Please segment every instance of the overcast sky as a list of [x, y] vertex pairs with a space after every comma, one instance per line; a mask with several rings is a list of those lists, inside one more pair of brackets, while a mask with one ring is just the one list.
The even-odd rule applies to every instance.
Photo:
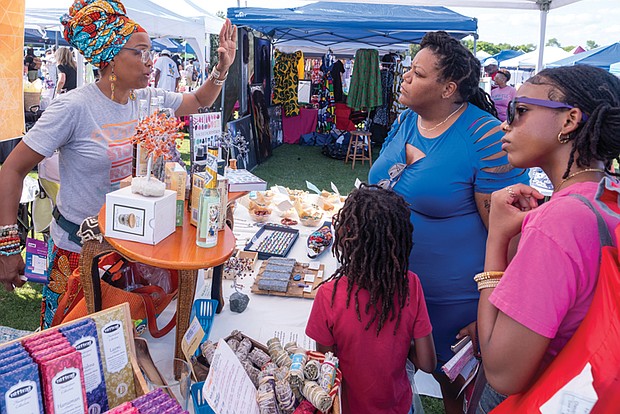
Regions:
[[[567, 6], [551, 10], [548, 15], [546, 39], [556, 38], [562, 46], [580, 45], [585, 46], [586, 40], [593, 40], [601, 46], [620, 41], [620, 0], [583, 0]], [[507, 43], [515, 45], [531, 43], [537, 45], [539, 36], [539, 11], [523, 11], [506, 9], [470, 8], [453, 8], [458, 12], [465, 15], [478, 18], [480, 40], [498, 43]], [[238, 3], [242, 6], [279, 8], [301, 6], [309, 2], [298, 0], [238, 0], [166, 0], [151, 0], [182, 15], [191, 15], [195, 10], [186, 3], [193, 3], [214, 14], [218, 11], [225, 11], [229, 7], [236, 7]], [[53, 7], [68, 7], [73, 0], [26, 0], [26, 6]]]

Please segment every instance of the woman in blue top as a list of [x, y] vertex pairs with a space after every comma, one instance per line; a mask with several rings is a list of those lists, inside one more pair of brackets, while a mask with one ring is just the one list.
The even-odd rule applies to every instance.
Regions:
[[434, 375], [441, 386], [446, 413], [462, 413], [462, 399], [457, 398], [460, 384], [450, 383], [440, 367], [454, 355], [449, 348], [461, 330], [466, 331], [475, 340], [475, 322], [479, 294], [471, 276], [483, 270], [491, 192], [515, 183], [529, 181], [525, 170], [512, 168], [500, 146], [502, 134], [493, 103], [489, 96], [479, 88], [480, 63], [461, 43], [444, 32], [433, 32], [425, 36], [408, 72], [404, 75], [399, 101], [408, 108], [395, 123], [369, 173], [369, 182], [392, 188], [410, 204], [414, 246], [410, 256], [410, 270], [419, 275], [426, 297], [438, 358], [438, 366]]

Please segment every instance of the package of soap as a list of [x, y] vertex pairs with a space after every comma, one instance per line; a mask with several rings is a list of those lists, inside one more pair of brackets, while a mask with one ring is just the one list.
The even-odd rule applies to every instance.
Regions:
[[123, 308], [109, 309], [104, 313], [100, 314], [95, 320], [104, 375], [109, 407], [115, 407], [125, 402], [133, 400], [136, 396], [133, 368], [129, 357], [130, 353], [130, 345], [129, 340], [133, 340], [133, 338], [128, 338], [127, 331], [125, 324], [125, 314]]
[[47, 349], [40, 349], [31, 354], [34, 361], [39, 364], [44, 361], [56, 358], [66, 354], [75, 350], [68, 344], [65, 338], [65, 343], [59, 344], [55, 346], [51, 347]]
[[21, 363], [23, 364], [28, 362], [32, 362], [32, 360], [29, 356], [27, 352], [22, 352], [16, 353], [8, 357], [0, 359], [0, 372], [4, 372], [10, 367], [14, 367], [14, 363]]
[[109, 407], [105, 381], [96, 325], [92, 319], [86, 319], [78, 323], [69, 326], [65, 328], [60, 328], [61, 333], [65, 336], [69, 343], [81, 354], [84, 373], [84, 378], [87, 400], [89, 409], [89, 413], [101, 413], [107, 411]]
[[28, 357], [23, 361], [29, 361], [16, 368], [0, 373], [0, 412], [4, 414], [44, 414], [43, 409], [41, 387], [38, 366]]
[[53, 330], [44, 331], [38, 334], [23, 341], [22, 342], [23, 347], [29, 352], [34, 348], [38, 348], [41, 344], [45, 344], [52, 340], [63, 337], [56, 329]]
[[59, 352], [54, 355], [44, 357], [39, 364], [43, 394], [43, 401], [46, 414], [88, 414], [87, 400], [85, 391], [82, 361], [81, 354], [71, 347], [73, 349], [70, 352], [63, 354]]
[[47, 341], [43, 341], [34, 343], [29, 346], [28, 351], [31, 355], [37, 353], [42, 350], [49, 349], [62, 345], [66, 346], [68, 343], [65, 337], [61, 335], [58, 337], [52, 337], [54, 338]]

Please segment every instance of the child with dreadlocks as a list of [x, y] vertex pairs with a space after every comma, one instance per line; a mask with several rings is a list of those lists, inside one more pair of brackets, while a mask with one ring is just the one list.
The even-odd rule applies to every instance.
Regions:
[[334, 218], [335, 243], [333, 248], [339, 265], [335, 273], [321, 284], [316, 296], [306, 329], [306, 334], [317, 342], [317, 349], [322, 352], [332, 351], [339, 359], [339, 366], [343, 374], [342, 393], [343, 413], [368, 414], [406, 414], [412, 412], [412, 388], [408, 380], [405, 366], [408, 357], [417, 368], [430, 373], [436, 366], [436, 358], [430, 323], [422, 289], [417, 276], [408, 270], [413, 228], [409, 218], [409, 209], [404, 199], [392, 191], [364, 184], [349, 195], [342, 209]]

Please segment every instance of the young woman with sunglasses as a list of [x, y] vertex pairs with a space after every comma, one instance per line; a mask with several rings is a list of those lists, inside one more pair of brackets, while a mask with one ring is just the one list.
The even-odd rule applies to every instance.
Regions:
[[[493, 193], [484, 273], [475, 276], [481, 294], [478, 313], [478, 333], [484, 369], [488, 382], [478, 407], [478, 413], [488, 413], [509, 394], [524, 392], [561, 350], [575, 332], [589, 308], [599, 272], [600, 241], [596, 215], [577, 195], [585, 197], [599, 210], [612, 234], [620, 221], [598, 208], [595, 199], [599, 181], [606, 176], [612, 177], [612, 162], [620, 156], [620, 80], [604, 70], [588, 66], [574, 66], [544, 70], [527, 81], [520, 89], [508, 108], [502, 147], [508, 154], [509, 163], [519, 168], [540, 166], [554, 185], [554, 193], [549, 201], [539, 207], [537, 203], [544, 196], [532, 188], [521, 183]], [[509, 262], [507, 253], [509, 241], [519, 232], [521, 236], [516, 255]]]
[[[101, 79], [55, 99], [35, 125], [12, 152], [0, 171], [0, 241], [10, 240], [16, 226], [16, 219], [23, 178], [44, 158], [59, 150], [61, 187], [58, 196], [58, 217], [52, 224], [51, 233], [54, 244], [52, 269], [49, 282], [44, 289], [43, 314], [43, 327], [48, 327], [55, 313], [58, 299], [62, 294], [75, 294], [67, 291], [67, 278], [77, 265], [81, 247], [74, 230], [87, 217], [96, 215], [104, 203], [106, 193], [118, 188], [120, 180], [132, 174], [132, 146], [129, 139], [134, 133], [138, 118], [139, 100], [160, 96], [164, 98], [163, 106], [173, 108], [177, 116], [195, 113], [199, 107], [210, 106], [219, 94], [228, 70], [235, 57], [236, 29], [227, 19], [220, 33], [219, 64], [200, 88], [191, 93], [181, 94], [147, 87], [152, 67], [150, 38], [143, 28], [126, 16], [124, 7], [118, 0], [77, 0], [62, 19], [65, 38], [91, 63], [100, 69]], [[7, 250], [0, 247], [0, 280], [8, 291], [24, 283], [22, 279], [24, 264], [19, 251]]]
[[461, 43], [444, 32], [435, 32], [425, 35], [420, 50], [413, 59], [412, 69], [404, 75], [399, 101], [409, 107], [393, 126], [378, 158], [370, 170], [369, 182], [392, 188], [410, 204], [414, 246], [409, 259], [410, 270], [419, 276], [425, 293], [439, 361], [433, 376], [440, 382], [445, 409], [448, 414], [462, 412], [462, 398], [458, 397], [461, 384], [451, 383], [440, 367], [454, 355], [450, 348], [460, 330], [467, 331], [475, 339], [475, 322], [479, 294], [470, 275], [482, 271], [487, 233], [487, 223], [491, 193], [505, 186], [529, 180], [524, 170], [510, 167], [501, 146], [502, 133], [491, 98], [479, 88], [480, 63]]

